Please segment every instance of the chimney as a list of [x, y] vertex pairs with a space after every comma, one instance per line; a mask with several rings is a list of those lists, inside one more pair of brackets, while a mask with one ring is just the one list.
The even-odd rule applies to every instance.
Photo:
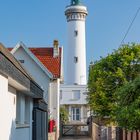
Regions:
[[53, 57], [58, 57], [59, 55], [59, 44], [58, 40], [54, 40], [53, 45]]

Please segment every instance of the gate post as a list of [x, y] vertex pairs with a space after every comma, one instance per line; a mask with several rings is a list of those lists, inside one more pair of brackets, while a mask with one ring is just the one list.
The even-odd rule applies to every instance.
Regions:
[[60, 120], [60, 139], [63, 135], [63, 124]]

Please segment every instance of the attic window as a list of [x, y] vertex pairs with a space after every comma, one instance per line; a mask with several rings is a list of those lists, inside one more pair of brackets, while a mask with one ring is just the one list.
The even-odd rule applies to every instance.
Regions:
[[24, 60], [19, 60], [20, 63], [24, 63]]
[[78, 61], [78, 57], [74, 57], [74, 62], [77, 63]]
[[74, 32], [75, 37], [76, 36], [78, 36], [78, 31], [76, 29]]

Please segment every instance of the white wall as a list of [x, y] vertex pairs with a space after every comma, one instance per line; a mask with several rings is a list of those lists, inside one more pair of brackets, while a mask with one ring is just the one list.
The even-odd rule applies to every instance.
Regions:
[[1, 132], [0, 136], [0, 140], [10, 140], [12, 128], [14, 126], [15, 116], [15, 109], [16, 107], [14, 103], [14, 95], [15, 97], [14, 93], [12, 98], [12, 95], [9, 95], [8, 90], [8, 79], [5, 77], [1, 75], [0, 76], [0, 115], [1, 113], [0, 118], [0, 132]]
[[[87, 94], [87, 86], [79, 85], [61, 85], [60, 88], [61, 93], [62, 91], [61, 95], [62, 93], [62, 99], [60, 99], [60, 104], [62, 105], [77, 104], [82, 104], [80, 105], [84, 104], [87, 104], [87, 99], [86, 101], [87, 96], [86, 92]], [[73, 91], [75, 90], [80, 90], [80, 99], [76, 100], [73, 100]]]
[[[86, 97], [87, 99], [87, 86], [85, 85], [61, 85], [60, 88], [61, 99], [60, 100], [60, 105], [67, 105], [67, 107], [69, 114], [69, 119], [70, 123], [86, 123], [88, 117], [90, 112], [89, 110], [89, 106], [88, 108]], [[80, 121], [72, 121], [72, 114], [71, 109], [72, 107], [76, 107], [80, 108]], [[80, 98], [78, 99], [73, 99], [73, 95], [74, 91], [80, 91]]]
[[50, 80], [49, 78], [44, 72], [36, 63], [24, 50], [24, 49], [20, 47], [13, 55], [18, 59], [16, 60], [24, 60], [24, 64], [23, 62], [22, 64], [24, 67], [33, 78], [40, 86], [44, 91], [44, 99], [47, 103], [48, 97], [48, 92]]
[[57, 137], [59, 134], [58, 135], [59, 131], [59, 118], [60, 114], [59, 109], [60, 100], [59, 99], [60, 85], [60, 80], [58, 79], [50, 83], [50, 86], [49, 91], [50, 89], [49, 94], [50, 92], [49, 97], [49, 109], [51, 114], [51, 118], [55, 120], [56, 121], [57, 129], [57, 135], [58, 133]]
[[30, 127], [26, 128], [22, 128], [18, 129], [16, 127], [16, 94], [16, 89], [8, 85], [8, 78], [4, 77], [5, 76], [0, 75], [0, 115], [0, 132], [1, 132], [0, 136], [0, 140], [32, 140], [32, 104], [33, 104], [31, 99], [30, 102]]

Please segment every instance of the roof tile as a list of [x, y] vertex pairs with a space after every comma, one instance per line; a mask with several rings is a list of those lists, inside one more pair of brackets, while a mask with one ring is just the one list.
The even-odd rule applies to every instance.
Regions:
[[60, 78], [61, 68], [61, 49], [60, 47], [59, 56], [54, 58], [53, 55], [53, 48], [29, 48], [31, 52], [35, 55], [46, 68], [53, 74], [54, 78]]

